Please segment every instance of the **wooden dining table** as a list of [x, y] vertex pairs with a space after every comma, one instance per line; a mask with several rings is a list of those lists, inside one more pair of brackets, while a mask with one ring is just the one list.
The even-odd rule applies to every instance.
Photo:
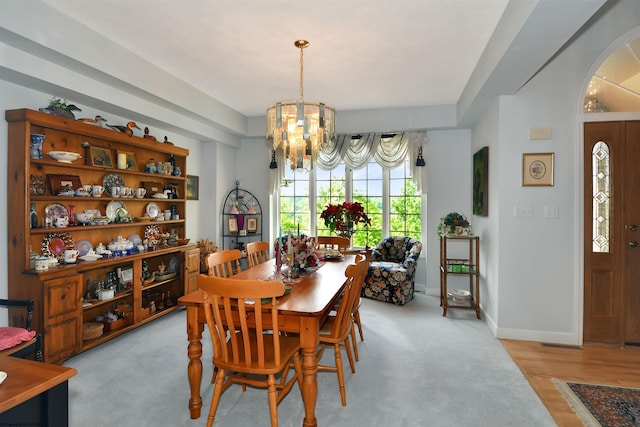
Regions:
[[[319, 344], [319, 329], [341, 296], [346, 278], [345, 273], [347, 265], [354, 263], [355, 255], [347, 255], [339, 259], [325, 262], [313, 273], [302, 276], [292, 284], [290, 293], [278, 299], [280, 330], [299, 334], [301, 346], [303, 379], [301, 389], [305, 412], [302, 426], [317, 426], [315, 411], [317, 395], [317, 382], [316, 375], [318, 368], [317, 351]], [[190, 387], [189, 407], [191, 419], [197, 419], [201, 416], [202, 401], [200, 390], [202, 375], [202, 345], [201, 341], [205, 323], [203, 308], [203, 291], [198, 290], [180, 297], [178, 303], [187, 307], [188, 360], [188, 376]], [[232, 276], [238, 279], [266, 279], [273, 275], [275, 262], [273, 259]]]

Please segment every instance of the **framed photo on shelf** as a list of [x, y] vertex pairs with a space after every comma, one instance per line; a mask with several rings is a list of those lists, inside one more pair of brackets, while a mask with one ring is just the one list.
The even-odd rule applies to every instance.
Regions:
[[137, 170], [136, 157], [134, 151], [117, 150], [117, 168], [123, 170]]
[[237, 220], [234, 216], [233, 218], [228, 218], [228, 226], [229, 232], [230, 234], [237, 233], [238, 233], [238, 227]]
[[257, 218], [253, 217], [249, 217], [251, 218], [247, 218], [246, 231], [250, 233], [254, 233], [257, 232]]
[[52, 196], [53, 195], [57, 195], [65, 189], [68, 185], [74, 191], [78, 189], [82, 186], [79, 176], [67, 175], [48, 174], [47, 176], [49, 181]]
[[91, 165], [95, 166], [99, 166], [113, 168], [113, 162], [110, 150], [106, 148], [90, 146], [91, 156]]
[[554, 174], [554, 153], [523, 153], [522, 184], [524, 186], [553, 186], [554, 182], [553, 178]]
[[186, 200], [198, 200], [199, 196], [199, 177], [192, 175], [186, 175], [186, 185], [187, 189]]

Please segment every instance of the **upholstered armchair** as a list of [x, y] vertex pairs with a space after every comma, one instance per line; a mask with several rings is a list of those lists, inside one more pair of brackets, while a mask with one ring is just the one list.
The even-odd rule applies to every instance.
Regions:
[[365, 283], [361, 295], [368, 298], [391, 303], [398, 305], [403, 305], [412, 300], [414, 295], [415, 274], [417, 261], [422, 249], [422, 243], [414, 238], [402, 236], [392, 236], [385, 239], [374, 248]]

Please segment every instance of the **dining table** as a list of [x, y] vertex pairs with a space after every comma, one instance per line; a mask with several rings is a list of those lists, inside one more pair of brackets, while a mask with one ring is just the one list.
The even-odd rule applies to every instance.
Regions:
[[[345, 274], [346, 267], [355, 262], [355, 255], [348, 254], [330, 260], [322, 261], [317, 269], [307, 274], [302, 274], [289, 285], [284, 278], [283, 282], [291, 287], [291, 291], [283, 297], [278, 298], [279, 327], [280, 331], [298, 334], [300, 338], [303, 379], [300, 387], [305, 411], [303, 426], [318, 426], [315, 411], [318, 390], [316, 374], [318, 370], [317, 352], [319, 344], [319, 330], [342, 295], [346, 279]], [[201, 416], [202, 401], [200, 390], [202, 378], [202, 335], [205, 323], [203, 307], [204, 293], [199, 289], [179, 298], [177, 303], [186, 306], [188, 344], [187, 348], [188, 364], [188, 377], [190, 388], [189, 406], [191, 419], [197, 419]], [[275, 260], [273, 259], [233, 275], [233, 279], [272, 279], [275, 271]]]

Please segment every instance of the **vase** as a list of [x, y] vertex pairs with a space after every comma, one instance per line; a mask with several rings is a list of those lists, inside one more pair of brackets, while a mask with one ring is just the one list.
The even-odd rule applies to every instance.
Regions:
[[46, 136], [42, 134], [31, 134], [30, 155], [31, 159], [43, 159], [42, 154], [43, 142]]

